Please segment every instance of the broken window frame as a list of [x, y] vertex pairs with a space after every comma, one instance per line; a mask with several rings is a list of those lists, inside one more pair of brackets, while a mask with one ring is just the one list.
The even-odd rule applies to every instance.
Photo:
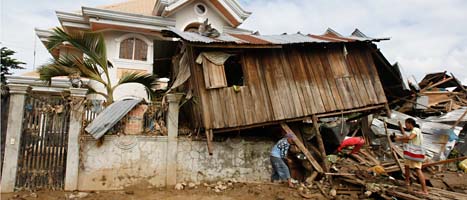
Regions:
[[[231, 55], [231, 56], [225, 60], [224, 64], [220, 65], [213, 63], [208, 59], [204, 56], [202, 56], [202, 63], [200, 64], [202, 68], [203, 72], [203, 76], [205, 84], [206, 89], [226, 88], [230, 87], [239, 86], [245, 86], [246, 84], [246, 79], [244, 71], [244, 60], [243, 56], [241, 52], [232, 52], [222, 51], [222, 53], [232, 54]], [[243, 78], [242, 83], [242, 85], [229, 85], [227, 76], [225, 63], [230, 59], [233, 57], [238, 57], [238, 63], [240, 66], [241, 73]], [[220, 74], [221, 80], [217, 79], [215, 79], [216, 77], [214, 73]], [[220, 69], [216, 69], [217, 73], [212, 71], [212, 67], [220, 67]]]

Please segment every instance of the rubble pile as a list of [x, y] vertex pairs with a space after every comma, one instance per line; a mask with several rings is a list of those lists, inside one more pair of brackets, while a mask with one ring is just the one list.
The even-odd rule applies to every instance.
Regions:
[[[322, 167], [322, 174], [314, 165], [313, 168], [304, 156], [305, 152], [302, 148], [292, 148], [289, 158], [293, 161], [288, 163], [293, 178], [297, 179], [296, 190], [305, 199], [317, 199], [316, 193], [328, 199], [448, 199], [467, 199], [467, 146], [465, 142], [467, 138], [467, 89], [453, 75], [449, 75], [445, 72], [427, 74], [424, 79], [417, 85], [409, 83], [409, 91], [405, 92], [406, 96], [398, 97], [389, 102], [386, 111], [362, 113], [337, 117], [321, 118], [318, 126], [313, 129], [302, 125], [292, 128], [305, 147], [311, 152], [308, 156], [319, 162]], [[402, 142], [391, 142], [390, 135], [402, 136], [405, 132], [402, 123], [408, 118], [413, 118], [420, 127], [423, 138], [422, 146], [425, 151], [425, 160], [421, 166], [428, 186], [429, 195], [421, 193], [418, 177], [413, 169], [410, 174], [411, 187], [405, 186], [404, 146]], [[365, 141], [364, 146], [356, 153], [351, 153], [349, 149], [339, 152], [335, 150], [346, 137], [362, 137]], [[319, 150], [320, 141], [315, 139], [322, 136], [324, 148]], [[325, 148], [326, 154], [325, 163], [322, 153]]]

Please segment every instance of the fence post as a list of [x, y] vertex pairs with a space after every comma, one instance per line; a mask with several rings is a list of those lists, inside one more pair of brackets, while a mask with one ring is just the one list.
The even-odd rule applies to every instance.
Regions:
[[23, 119], [25, 102], [26, 98], [26, 94], [30, 91], [31, 87], [27, 85], [17, 84], [8, 84], [10, 99], [6, 139], [5, 144], [4, 162], [2, 171], [1, 188], [1, 193], [13, 192], [14, 190], [16, 179], [19, 150], [22, 132]]
[[76, 88], [70, 88], [71, 104], [70, 120], [69, 124], [68, 139], [67, 155], [66, 162], [65, 186], [64, 190], [68, 191], [78, 190], [79, 160], [80, 152], [79, 137], [82, 127], [82, 117], [84, 109], [84, 100], [88, 89]]
[[180, 101], [183, 95], [184, 94], [177, 93], [175, 94], [168, 94], [167, 99], [169, 106], [167, 118], [168, 137], [167, 150], [167, 156], [166, 161], [167, 165], [166, 178], [166, 186], [169, 187], [175, 185], [177, 180], [176, 177], [177, 163], [178, 133], [178, 125], [179, 109]]

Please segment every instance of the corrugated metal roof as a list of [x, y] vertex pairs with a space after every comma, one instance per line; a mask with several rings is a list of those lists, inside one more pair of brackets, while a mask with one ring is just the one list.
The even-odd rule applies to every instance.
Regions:
[[129, 112], [139, 103], [144, 99], [122, 99], [124, 100], [117, 101], [113, 103], [101, 112], [85, 129], [85, 131], [92, 135], [95, 139], [99, 139], [101, 137], [120, 120]]
[[434, 116], [426, 118], [426, 120], [442, 123], [452, 124], [458, 120], [460, 121], [459, 126], [463, 126], [467, 121], [467, 115], [465, 116], [461, 119], [459, 118], [467, 111], [467, 107], [463, 107], [463, 108], [458, 109], [447, 113], [441, 116]]
[[345, 42], [367, 41], [376, 42], [383, 40], [389, 40], [389, 38], [372, 38], [367, 36], [357, 29], [348, 37], [343, 36], [332, 29], [328, 29], [323, 35], [314, 35], [310, 34], [306, 35], [299, 33], [293, 34], [271, 35], [240, 34], [234, 34], [224, 33], [220, 36], [216, 38], [209, 38], [193, 32], [184, 32], [172, 27], [170, 27], [161, 31], [164, 35], [172, 37], [178, 37], [185, 41], [196, 43], [216, 44], [217, 43], [243, 44], [250, 45], [278, 45], [291, 44], [314, 43], [322, 43]]

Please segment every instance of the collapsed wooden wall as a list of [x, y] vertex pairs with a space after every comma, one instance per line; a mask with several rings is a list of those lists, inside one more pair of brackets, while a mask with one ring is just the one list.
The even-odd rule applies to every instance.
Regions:
[[192, 75], [188, 83], [193, 89], [198, 102], [190, 105], [194, 122], [208, 129], [219, 129], [233, 127], [239, 127], [281, 120], [298, 118], [316, 114], [361, 108], [369, 106], [383, 104], [387, 102], [373, 59], [367, 45], [355, 46], [347, 45], [345, 49], [342, 45], [335, 45], [331, 47], [286, 47], [279, 49], [245, 49], [242, 53], [243, 71], [245, 78], [245, 85], [240, 87], [240, 91], [236, 91], [231, 87], [212, 89], [206, 89], [201, 65], [196, 64], [194, 60], [200, 51], [189, 48], [191, 71]]

